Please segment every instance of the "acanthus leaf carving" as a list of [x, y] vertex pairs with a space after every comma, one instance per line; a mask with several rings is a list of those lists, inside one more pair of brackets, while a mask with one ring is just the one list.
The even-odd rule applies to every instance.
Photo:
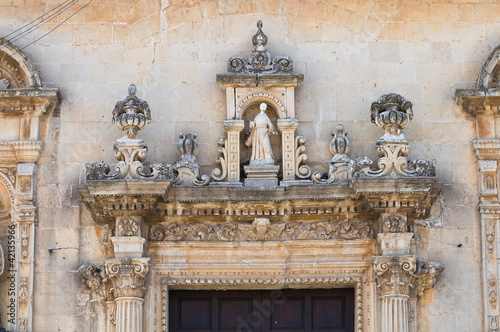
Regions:
[[418, 261], [416, 273], [412, 277], [412, 283], [415, 288], [416, 296], [422, 296], [424, 291], [433, 288], [444, 268], [444, 267], [441, 263], [432, 261], [427, 263], [420, 261]]
[[102, 269], [91, 264], [85, 263], [79, 267], [79, 274], [83, 277], [85, 285], [91, 290], [92, 300], [95, 301], [99, 301], [105, 299], [106, 291], [105, 286], [103, 282], [103, 278]]
[[376, 256], [373, 264], [375, 274], [375, 278], [377, 282], [377, 291], [380, 297], [388, 295], [399, 294], [409, 296], [411, 287], [413, 287], [411, 279], [417, 268], [415, 256]]
[[154, 224], [149, 231], [149, 241], [264, 241], [307, 240], [340, 239], [356, 239], [373, 238], [375, 233], [371, 221], [337, 221], [301, 222], [272, 223], [266, 218], [256, 218], [251, 224], [239, 223], [182, 223], [172, 222], [165, 224]]
[[133, 297], [142, 298], [145, 290], [145, 279], [149, 270], [148, 263], [150, 258], [127, 258], [119, 259], [111, 258], [105, 260], [104, 263], [103, 276], [102, 283], [110, 286], [110, 291], [115, 299], [125, 297]]

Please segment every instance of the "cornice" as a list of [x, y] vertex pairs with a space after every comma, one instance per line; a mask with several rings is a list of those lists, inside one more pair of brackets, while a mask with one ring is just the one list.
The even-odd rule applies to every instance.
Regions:
[[98, 180], [86, 181], [84, 187], [80, 188], [80, 194], [98, 222], [114, 222], [116, 216], [135, 215], [144, 217], [149, 221], [175, 221], [186, 218], [198, 222], [220, 222], [244, 220], [263, 217], [276, 221], [288, 220], [293, 221], [319, 221], [331, 218], [338, 220], [345, 218], [356, 220], [376, 220], [379, 213], [388, 212], [394, 213], [398, 211], [408, 214], [409, 218], [423, 218], [428, 214], [431, 203], [438, 195], [440, 188], [436, 178], [356, 178], [345, 184], [291, 186], [268, 189], [241, 187], [175, 187], [167, 180], [152, 181]]
[[455, 93], [455, 99], [460, 106], [468, 113], [474, 116], [482, 114], [498, 114], [500, 107], [500, 89], [458, 89]]
[[0, 142], [0, 164], [27, 163], [34, 163], [38, 162], [41, 154], [42, 146], [42, 141], [8, 141], [6, 142]]
[[59, 93], [58, 89], [44, 88], [21, 88], [19, 89], [0, 89], [0, 117], [13, 116], [43, 116], [51, 113], [58, 103], [59, 97]]
[[476, 157], [480, 160], [496, 160], [500, 159], [500, 139], [479, 139], [472, 141], [473, 147], [474, 153], [475, 151]]

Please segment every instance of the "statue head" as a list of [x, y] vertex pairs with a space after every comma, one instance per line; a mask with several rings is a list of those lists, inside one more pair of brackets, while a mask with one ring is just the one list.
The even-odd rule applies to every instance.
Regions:
[[270, 222], [269, 219], [265, 218], [256, 218], [253, 222], [252, 224], [257, 234], [261, 236], [267, 233], [268, 230], [270, 226]]
[[260, 105], [260, 109], [262, 112], [266, 110], [267, 108], [267, 104], [265, 103], [261, 103]]

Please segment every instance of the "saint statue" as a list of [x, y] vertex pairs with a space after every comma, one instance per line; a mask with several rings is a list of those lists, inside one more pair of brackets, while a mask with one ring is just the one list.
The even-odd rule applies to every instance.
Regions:
[[269, 135], [277, 135], [273, 128], [271, 121], [265, 112], [267, 105], [266, 103], [260, 103], [260, 113], [255, 117], [254, 121], [250, 121], [250, 127], [251, 133], [245, 143], [246, 146], [252, 146], [252, 152], [250, 162], [250, 166], [263, 165], [274, 165], [274, 160]]

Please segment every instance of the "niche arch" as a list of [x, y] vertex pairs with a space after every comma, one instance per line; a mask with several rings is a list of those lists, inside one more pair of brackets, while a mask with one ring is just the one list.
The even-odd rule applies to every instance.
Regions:
[[288, 118], [288, 113], [286, 108], [282, 101], [276, 96], [270, 93], [264, 92], [256, 92], [248, 95], [239, 102], [236, 112], [236, 119], [241, 120], [243, 117], [246, 110], [255, 104], [266, 103], [275, 111], [277, 118]]
[[41, 87], [42, 86], [38, 72], [32, 62], [23, 51], [13, 44], [4, 39], [0, 38], [0, 89], [27, 88]]

